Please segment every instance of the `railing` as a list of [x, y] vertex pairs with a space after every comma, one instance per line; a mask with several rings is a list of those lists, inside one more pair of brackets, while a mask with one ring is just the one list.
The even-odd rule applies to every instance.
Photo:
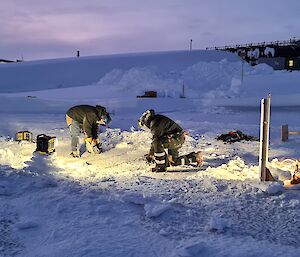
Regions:
[[256, 47], [275, 46], [281, 46], [296, 45], [300, 45], [300, 38], [296, 39], [295, 37], [289, 40], [277, 41], [268, 42], [254, 43], [252, 43], [240, 44], [217, 47], [207, 47], [206, 50], [226, 50], [230, 49], [247, 48]]

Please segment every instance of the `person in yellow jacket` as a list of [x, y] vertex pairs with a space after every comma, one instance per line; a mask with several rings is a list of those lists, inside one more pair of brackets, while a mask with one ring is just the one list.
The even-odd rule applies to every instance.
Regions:
[[79, 157], [79, 137], [82, 130], [85, 137], [86, 147], [87, 151], [92, 152], [101, 153], [101, 146], [98, 137], [98, 125], [107, 125], [111, 122], [111, 118], [105, 107], [98, 105], [94, 106], [86, 105], [78, 105], [72, 107], [67, 111], [66, 116], [66, 122], [69, 128], [70, 133], [71, 137], [71, 155], [74, 157]]

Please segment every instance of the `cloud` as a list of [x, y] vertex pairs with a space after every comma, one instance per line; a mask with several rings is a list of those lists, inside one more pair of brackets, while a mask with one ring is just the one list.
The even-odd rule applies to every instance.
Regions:
[[[44, 58], [50, 54], [61, 56], [68, 55], [71, 49], [80, 48], [91, 54], [96, 53], [103, 53], [164, 50], [187, 49], [190, 40], [192, 37], [195, 48], [203, 48], [207, 46], [223, 45], [230, 43], [237, 44], [237, 43], [283, 39], [293, 33], [300, 36], [300, 29], [294, 25], [299, 18], [297, 11], [300, 7], [300, 0], [286, 0], [285, 4], [280, 4], [276, 1], [270, 0], [261, 1], [255, 0], [247, 3], [239, 0], [232, 0], [228, 1], [222, 0], [166, 0], [162, 1], [156, 0], [112, 0], [108, 1], [90, 0], [86, 1], [80, 0], [53, 0], [49, 1], [33, 0], [0, 0], [0, 9], [6, 11], [0, 12], [0, 48], [0, 58], [9, 53], [13, 54], [13, 45], [16, 52], [26, 52], [28, 56]], [[287, 29], [292, 29], [288, 34]]]

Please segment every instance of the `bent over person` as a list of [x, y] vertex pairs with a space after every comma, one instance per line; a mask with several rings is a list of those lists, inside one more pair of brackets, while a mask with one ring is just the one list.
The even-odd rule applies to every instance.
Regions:
[[197, 167], [202, 165], [202, 157], [201, 152], [193, 152], [189, 154], [185, 155], [179, 156], [179, 150], [182, 146], [185, 141], [185, 137], [187, 134], [179, 125], [169, 118], [163, 115], [155, 114], [154, 110], [151, 109], [144, 112], [138, 121], [138, 125], [142, 128], [149, 128], [153, 137], [151, 147], [149, 153], [146, 157], [148, 161], [154, 160], [156, 165], [153, 171], [158, 172], [164, 172], [168, 166], [172, 166], [183, 165], [193, 163], [197, 163]]
[[70, 133], [71, 137], [71, 155], [74, 157], [80, 157], [79, 148], [79, 137], [81, 132], [83, 131], [86, 145], [87, 152], [101, 153], [101, 146], [100, 142], [98, 138], [98, 125], [107, 125], [111, 122], [111, 118], [105, 107], [98, 105], [94, 106], [86, 105], [79, 105], [70, 108], [66, 114], [66, 121], [69, 128]]

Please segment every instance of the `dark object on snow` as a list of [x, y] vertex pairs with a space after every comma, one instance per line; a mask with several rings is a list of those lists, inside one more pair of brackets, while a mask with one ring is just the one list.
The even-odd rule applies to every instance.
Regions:
[[156, 98], [157, 96], [157, 92], [155, 91], [145, 91], [144, 95], [140, 96], [137, 96], [137, 98]]
[[0, 63], [10, 63], [15, 61], [3, 59], [0, 59]]
[[291, 184], [300, 184], [300, 177], [293, 177], [292, 181], [291, 179]]
[[244, 134], [239, 130], [235, 130], [237, 131], [231, 131], [226, 134], [222, 134], [215, 139], [220, 140], [221, 140], [226, 143], [231, 143], [238, 142], [243, 140], [250, 141], [258, 141], [258, 138]]
[[16, 141], [27, 141], [32, 142], [33, 140], [33, 136], [31, 132], [29, 131], [21, 131], [17, 132], [15, 137]]
[[37, 146], [36, 151], [42, 154], [50, 154], [54, 152], [55, 152], [55, 147], [56, 137], [54, 137], [48, 136], [44, 134], [41, 134], [37, 136], [37, 143], [36, 141]]
[[298, 164], [297, 163], [294, 173], [291, 178], [291, 184], [300, 184], [300, 172]]
[[166, 167], [162, 166], [160, 166], [156, 165], [156, 167], [152, 167], [150, 168], [151, 172], [156, 172], [157, 173], [162, 172], [166, 172]]
[[289, 131], [289, 128], [287, 124], [283, 125], [282, 124], [281, 131], [281, 140], [283, 141], [287, 141], [289, 139], [289, 135], [299, 135], [300, 133], [300, 131]]

